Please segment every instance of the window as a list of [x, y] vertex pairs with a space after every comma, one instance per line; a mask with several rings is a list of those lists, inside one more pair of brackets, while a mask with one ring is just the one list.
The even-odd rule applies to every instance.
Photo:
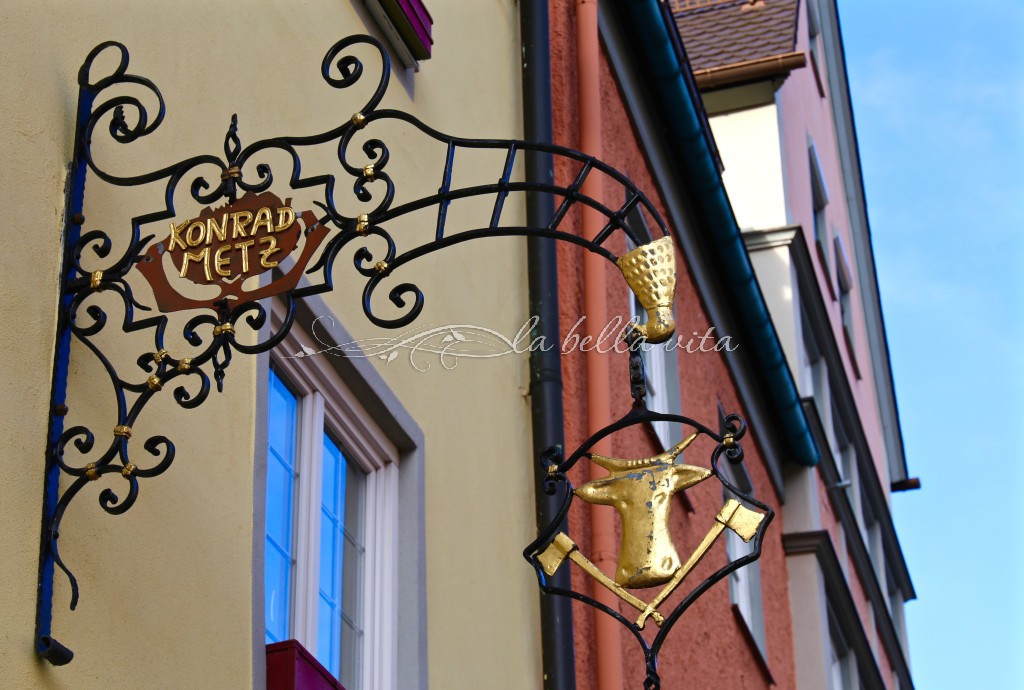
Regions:
[[432, 49], [432, 18], [421, 0], [405, 0], [401, 2], [394, 0], [364, 0], [364, 4], [374, 18], [381, 29], [387, 42], [395, 52], [403, 66], [419, 70], [419, 60], [430, 59]]
[[[268, 381], [265, 576], [265, 622], [267, 643], [295, 638], [349, 690], [393, 686], [396, 663], [396, 598], [398, 478], [397, 450], [362, 409], [327, 361], [329, 354], [302, 358], [281, 357], [272, 363]], [[280, 352], [302, 352], [301, 346], [285, 343]]]
[[821, 38], [820, 21], [816, 1], [810, 0], [807, 5], [808, 25], [808, 41], [811, 65], [813, 73], [820, 96], [824, 98], [825, 94], [822, 76], [822, 69], [821, 54], [819, 48], [819, 42]]
[[[677, 355], [681, 348], [674, 347], [670, 350], [665, 344], [657, 345], [644, 344], [641, 354], [644, 365], [647, 387], [646, 404], [649, 411], [668, 414], [682, 414], [682, 409]], [[651, 425], [663, 449], [667, 450], [683, 440], [683, 426], [665, 421], [656, 421]], [[637, 206], [629, 215], [627, 221], [629, 226], [640, 240], [645, 243], [651, 241], [651, 234], [642, 214]], [[630, 318], [639, 321], [646, 320], [646, 314], [636, 297], [632, 296], [630, 303]], [[627, 239], [628, 250], [635, 248]]]
[[801, 393], [805, 396], [809, 395], [813, 397], [824, 429], [829, 439], [831, 449], [834, 454], [837, 450], [832, 421], [834, 417], [831, 397], [828, 366], [821, 348], [814, 334], [810, 319], [805, 310], [801, 309], [802, 354], [801, 365]]
[[[760, 580], [759, 561], [755, 561], [730, 573], [729, 579], [730, 599], [742, 618], [754, 642], [761, 654], [763, 660], [767, 659]], [[748, 495], [754, 496], [754, 487], [744, 465], [734, 465], [723, 460], [719, 465], [719, 470], [726, 480]], [[753, 551], [753, 544], [745, 541], [731, 529], [726, 529], [726, 553], [730, 562], [747, 555]], [[725, 413], [723, 406], [719, 403], [719, 415], [723, 433]], [[726, 490], [723, 495], [725, 499], [738, 498]], [[755, 510], [753, 506], [745, 506]]]
[[829, 621], [829, 690], [854, 690], [860, 687], [857, 681], [857, 671], [854, 657], [832, 609], [829, 607], [828, 615]]
[[831, 291], [831, 282], [832, 262], [830, 253], [833, 245], [830, 240], [830, 228], [826, 219], [826, 208], [829, 202], [829, 196], [815, 146], [812, 141], [808, 149], [812, 198], [814, 238], [819, 257]]
[[853, 325], [851, 303], [851, 295], [853, 288], [853, 282], [852, 273], [842, 237], [837, 234], [834, 238], [834, 245], [837, 280], [840, 296], [840, 307], [843, 327], [847, 338], [852, 342], [853, 332]]

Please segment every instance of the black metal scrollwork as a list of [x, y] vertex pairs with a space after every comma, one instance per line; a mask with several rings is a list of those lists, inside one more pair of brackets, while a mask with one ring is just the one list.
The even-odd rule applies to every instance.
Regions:
[[[334, 263], [344, 246], [359, 243], [352, 260], [356, 271], [367, 279], [361, 300], [366, 317], [376, 325], [395, 329], [411, 323], [422, 311], [425, 297], [419, 286], [405, 281], [390, 288], [387, 299], [403, 313], [391, 318], [374, 312], [373, 295], [378, 286], [403, 265], [425, 255], [476, 238], [502, 236], [540, 236], [571, 242], [614, 262], [617, 257], [603, 245], [616, 231], [640, 245], [625, 218], [641, 207], [663, 237], [669, 232], [650, 200], [621, 173], [597, 159], [564, 147], [516, 140], [459, 138], [440, 133], [404, 111], [379, 108], [390, 82], [390, 60], [380, 43], [368, 36], [350, 36], [335, 43], [322, 59], [321, 76], [331, 88], [346, 90], [360, 82], [367, 70], [355, 49], [371, 50], [379, 60], [379, 78], [368, 100], [334, 128], [317, 135], [274, 137], [242, 146], [237, 116], [232, 118], [224, 143], [224, 155], [199, 154], [159, 169], [130, 177], [109, 171], [94, 154], [94, 141], [104, 135], [115, 144], [128, 145], [153, 133], [165, 121], [165, 100], [153, 81], [130, 73], [127, 47], [111, 40], [91, 50], [78, 74], [79, 101], [68, 215], [64, 229], [65, 245], [44, 500], [37, 637], [40, 653], [54, 663], [67, 663], [71, 653], [49, 637], [53, 566], [65, 572], [71, 585], [71, 609], [78, 603], [78, 583], [57, 549], [60, 526], [70, 503], [90, 482], [119, 473], [127, 483], [123, 498], [107, 487], [98, 494], [101, 508], [112, 515], [128, 511], [139, 497], [140, 479], [161, 475], [175, 460], [175, 445], [166, 435], [154, 435], [142, 441], [144, 462], [133, 452], [132, 429], [158, 391], [170, 385], [174, 402], [185, 410], [201, 406], [211, 392], [211, 377], [221, 391], [233, 352], [252, 354], [268, 351], [284, 339], [294, 320], [296, 299], [332, 290]], [[128, 278], [157, 240], [143, 228], [176, 217], [175, 201], [180, 183], [186, 182], [191, 200], [202, 206], [268, 190], [277, 180], [265, 154], [284, 151], [292, 164], [287, 184], [292, 190], [321, 189], [319, 222], [332, 232], [307, 271], [310, 282], [280, 294], [285, 304], [284, 322], [269, 334], [260, 335], [268, 320], [267, 308], [257, 300], [224, 299], [187, 320], [179, 334], [191, 351], [170, 353], [165, 341], [171, 321], [137, 299]], [[356, 135], [387, 121], [407, 124], [446, 147], [437, 193], [395, 206], [396, 186], [387, 168], [392, 154], [383, 139]], [[117, 410], [110, 438], [82, 425], [63, 429], [68, 360], [72, 338], [96, 358], [112, 383]], [[134, 216], [122, 255], [112, 256], [115, 244], [104, 230], [82, 231], [86, 177], [119, 187], [162, 184], [163, 206]], [[510, 194], [545, 192], [558, 200], [556, 212], [545, 227], [502, 226], [502, 208]], [[516, 158], [532, 152], [570, 161], [578, 169], [571, 185], [513, 179]], [[461, 151], [488, 150], [504, 153], [504, 163], [492, 182], [453, 187], [453, 172]], [[103, 351], [101, 338], [114, 330], [151, 336], [152, 347], [139, 356], [129, 372], [118, 368]], [[397, 218], [436, 207], [435, 231], [431, 240], [401, 249], [387, 226]], [[486, 226], [449, 233], [447, 214], [453, 200], [493, 196], [493, 211]], [[301, 155], [306, 148], [336, 142], [341, 173], [303, 176]], [[607, 220], [604, 227], [592, 241], [560, 226], [577, 203], [595, 209]], [[601, 174], [622, 186], [624, 203], [612, 209], [583, 191], [583, 183], [593, 174]], [[356, 201], [373, 207], [364, 213], [345, 215], [338, 202], [340, 175], [350, 180]], [[113, 53], [118, 63], [110, 74], [95, 75], [98, 57]], [[82, 264], [86, 254], [106, 267], [90, 271]], [[109, 296], [116, 295], [121, 318], [110, 315]], [[72, 481], [61, 494], [58, 481], [62, 473]], [[354, 163], [356, 141], [363, 164]], [[371, 250], [369, 238], [384, 248]], [[96, 449], [98, 458], [84, 461]]]

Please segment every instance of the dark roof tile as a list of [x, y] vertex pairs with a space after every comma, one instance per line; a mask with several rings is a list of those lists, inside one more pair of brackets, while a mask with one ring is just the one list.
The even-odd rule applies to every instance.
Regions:
[[674, 2], [674, 16], [689, 59], [694, 71], [725, 66], [795, 51], [795, 43], [798, 0], [683, 0]]

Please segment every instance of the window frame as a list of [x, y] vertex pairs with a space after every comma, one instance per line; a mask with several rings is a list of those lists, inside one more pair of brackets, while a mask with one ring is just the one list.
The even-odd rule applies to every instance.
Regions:
[[[395, 687], [397, 676], [398, 641], [399, 481], [400, 451], [367, 411], [331, 364], [328, 353], [301, 357], [288, 353], [304, 353], [300, 338], [301, 329], [294, 324], [283, 342], [270, 353], [271, 365], [298, 399], [296, 495], [293, 504], [293, 531], [295, 562], [293, 566], [289, 633], [316, 657], [317, 643], [317, 607], [319, 594], [320, 502], [321, 497], [323, 437], [325, 432], [342, 448], [347, 460], [366, 473], [364, 504], [364, 571], [361, 584], [363, 646], [360, 651], [361, 667], [360, 688]], [[271, 328], [279, 328], [283, 320], [283, 306], [275, 300], [271, 313]], [[267, 385], [269, 371], [261, 384]]]
[[[756, 560], [729, 573], [729, 583], [730, 603], [735, 607], [763, 661], [767, 665], [766, 630], [764, 618], [764, 607], [760, 573], [760, 561]], [[753, 483], [744, 465], [732, 465], [728, 463], [721, 463], [718, 470], [733, 484], [742, 491], [751, 496], [755, 495]], [[731, 529], [725, 529], [726, 552], [728, 561], [732, 562], [752, 552], [753, 545], [745, 541]], [[723, 488], [723, 496], [725, 500], [739, 498]], [[724, 422], [724, 408], [719, 403], [719, 413]]]

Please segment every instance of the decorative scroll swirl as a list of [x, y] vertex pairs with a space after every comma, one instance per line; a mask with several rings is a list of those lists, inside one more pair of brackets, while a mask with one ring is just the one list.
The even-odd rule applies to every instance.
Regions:
[[[152, 80], [128, 73], [129, 55], [124, 45], [110, 40], [91, 50], [78, 74], [80, 103], [74, 159], [107, 184], [127, 187], [164, 182], [164, 207], [134, 217], [124, 253], [114, 258], [112, 237], [100, 229], [81, 233], [82, 216], [68, 218], [65, 275], [62, 291], [67, 310], [64, 328], [98, 360], [111, 381], [117, 409], [113, 435], [102, 441], [86, 426], [74, 426], [62, 432], [51, 444], [49, 458], [72, 482], [60, 496], [49, 519], [47, 550], [53, 561], [70, 579], [72, 610], [78, 602], [78, 583], [60, 556], [57, 540], [61, 522], [69, 504], [88, 483], [118, 472], [128, 482], [122, 498], [111, 487], [101, 490], [98, 503], [109, 514], [121, 514], [133, 506], [139, 494], [139, 478], [155, 477], [168, 469], [175, 457], [174, 443], [163, 434], [147, 438], [141, 446], [151, 457], [137, 467], [133, 461], [131, 431], [149, 401], [167, 385], [176, 404], [189, 410], [200, 406], [211, 393], [211, 373], [220, 391], [234, 350], [248, 355], [274, 348], [286, 335], [294, 319], [294, 297], [285, 294], [286, 315], [281, 326], [258, 341], [267, 319], [266, 308], [258, 302], [222, 303], [215, 312], [196, 315], [185, 324], [180, 335], [193, 350], [188, 355], [168, 352], [164, 343], [169, 321], [163, 314], [136, 318], [136, 311], [152, 312], [135, 298], [127, 277], [154, 240], [154, 235], [142, 236], [141, 227], [175, 217], [175, 195], [181, 181], [187, 180], [192, 199], [203, 205], [223, 198], [233, 201], [238, 193], [264, 191], [275, 181], [270, 166], [258, 158], [268, 149], [284, 150], [292, 157], [291, 188], [324, 187], [324, 204], [336, 218], [345, 218], [334, 208], [334, 175], [301, 177], [299, 147], [349, 139], [357, 127], [351, 119], [320, 135], [273, 138], [243, 148], [239, 137], [237, 115], [233, 117], [224, 143], [224, 156], [198, 155], [148, 173], [126, 176], [109, 171], [93, 156], [94, 142], [102, 134], [118, 144], [129, 144], [154, 132], [165, 119], [165, 100]], [[360, 44], [376, 49], [382, 68], [379, 80], [363, 111], [376, 108], [386, 91], [390, 70], [387, 55], [373, 38], [354, 36], [337, 42], [325, 56], [321, 76], [333, 88], [346, 89], [355, 85], [363, 74], [362, 61], [347, 52]], [[118, 296], [122, 313], [118, 326], [123, 333], [151, 332], [153, 349], [138, 358], [135, 372], [121, 375], [96, 340], [111, 327], [110, 304], [94, 299], [101, 292]], [[109, 75], [95, 75], [97, 58], [113, 51], [118, 63]], [[102, 270], [87, 270], [83, 260], [85, 254], [106, 264]], [[258, 342], [247, 345], [237, 339], [242, 330], [250, 330]]]

